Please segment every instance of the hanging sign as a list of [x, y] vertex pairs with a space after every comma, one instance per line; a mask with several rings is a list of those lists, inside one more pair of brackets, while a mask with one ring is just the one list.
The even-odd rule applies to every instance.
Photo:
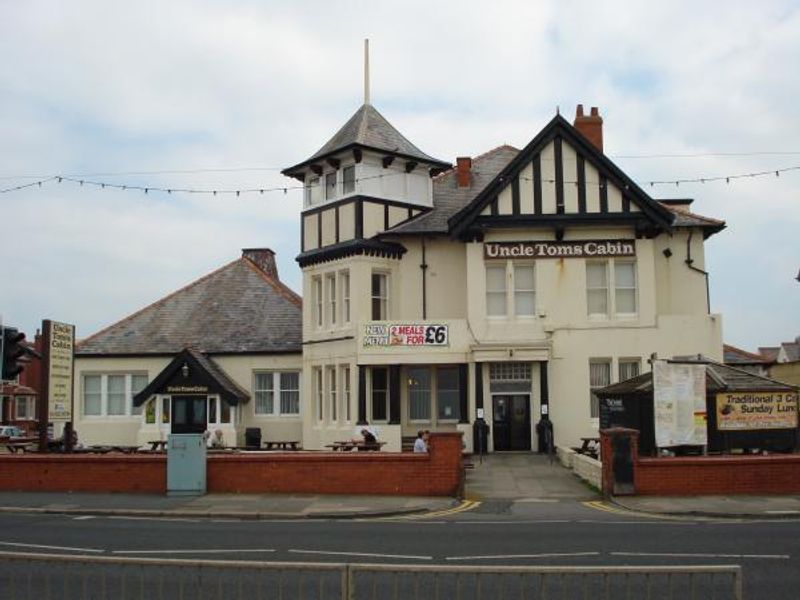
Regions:
[[688, 445], [707, 445], [706, 385], [706, 365], [696, 364], [682, 364], [672, 363], [662, 360], [655, 360], [653, 365], [654, 412], [656, 447], [665, 447]]
[[797, 427], [798, 417], [797, 396], [789, 392], [741, 392], [739, 393], [717, 393], [716, 400], [717, 429], [726, 431], [737, 430], [790, 429]]
[[380, 346], [445, 346], [449, 345], [448, 325], [442, 324], [371, 324], [365, 326], [363, 345], [367, 347]]
[[74, 325], [44, 319], [43, 326], [45, 379], [45, 386], [49, 421], [72, 421], [73, 364], [74, 332]]
[[614, 257], [635, 257], [635, 241], [628, 239], [604, 240], [552, 241], [484, 242], [484, 259], [514, 259], [579, 258]]

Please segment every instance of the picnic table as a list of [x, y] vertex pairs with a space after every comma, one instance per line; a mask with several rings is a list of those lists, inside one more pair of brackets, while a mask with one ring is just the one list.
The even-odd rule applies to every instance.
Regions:
[[271, 441], [266, 441], [263, 443], [266, 450], [280, 449], [283, 450], [290, 450], [295, 451], [300, 449], [300, 440], [273, 440]]
[[24, 453], [34, 446], [36, 442], [26, 441], [7, 441], [2, 444], [12, 453], [16, 453], [20, 452]]
[[379, 451], [387, 442], [380, 442], [368, 443], [360, 441], [347, 440], [349, 441], [336, 441], [331, 444], [326, 445], [327, 448], [330, 448], [334, 451], [339, 451], [344, 452], [356, 450], [363, 451]]
[[162, 451], [166, 450], [166, 448], [168, 441], [166, 440], [152, 440], [147, 442], [151, 445], [150, 450], [154, 452], [158, 450]]
[[578, 452], [581, 454], [592, 454], [597, 455], [599, 451], [599, 447], [600, 437], [581, 437], [582, 444]]

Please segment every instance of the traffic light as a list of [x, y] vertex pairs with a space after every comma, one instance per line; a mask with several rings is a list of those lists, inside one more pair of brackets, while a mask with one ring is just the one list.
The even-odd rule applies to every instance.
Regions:
[[24, 367], [18, 362], [20, 357], [27, 353], [27, 349], [23, 343], [26, 335], [15, 328], [3, 327], [2, 332], [3, 336], [2, 353], [2, 372], [0, 375], [0, 379], [5, 380], [14, 380]]

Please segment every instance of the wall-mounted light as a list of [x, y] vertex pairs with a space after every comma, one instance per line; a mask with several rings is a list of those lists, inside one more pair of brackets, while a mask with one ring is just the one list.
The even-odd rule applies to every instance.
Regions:
[[188, 378], [189, 374], [189, 367], [187, 363], [184, 363], [181, 369], [182, 374], [184, 378]]
[[670, 248], [667, 248], [663, 250], [663, 254], [666, 258], [670, 258], [672, 256], [672, 252]]

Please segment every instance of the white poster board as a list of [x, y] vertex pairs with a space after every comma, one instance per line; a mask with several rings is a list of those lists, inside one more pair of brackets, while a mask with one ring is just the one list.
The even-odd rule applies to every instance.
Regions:
[[706, 388], [706, 365], [670, 363], [664, 360], [655, 360], [653, 364], [655, 442], [657, 447], [667, 447], [685, 445], [707, 445]]

